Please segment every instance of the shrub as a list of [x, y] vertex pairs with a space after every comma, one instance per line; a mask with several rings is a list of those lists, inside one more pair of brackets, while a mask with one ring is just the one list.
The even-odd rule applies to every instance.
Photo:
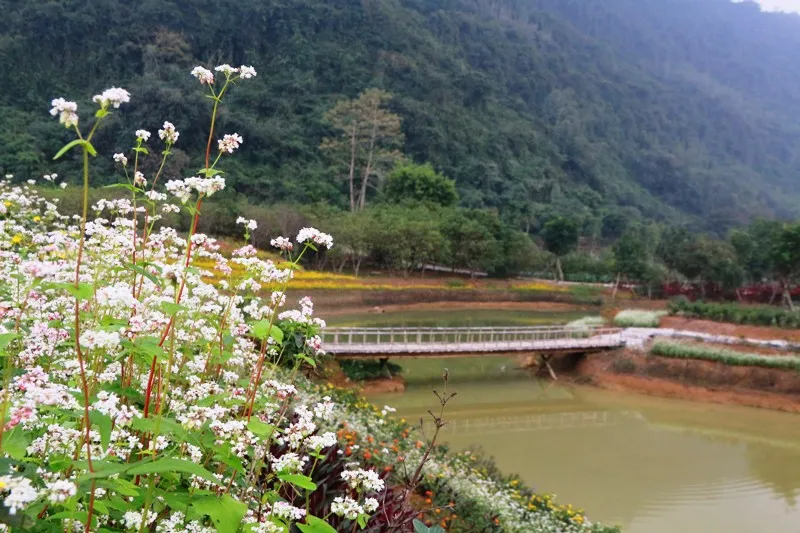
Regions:
[[800, 371], [800, 356], [779, 356], [740, 352], [728, 349], [670, 342], [659, 341], [655, 343], [651, 349], [651, 354], [663, 357], [703, 360], [738, 366], [751, 366]]
[[616, 315], [613, 320], [614, 324], [621, 327], [645, 327], [654, 328], [659, 326], [661, 317], [668, 313], [664, 311], [630, 310], [623, 310]]
[[354, 381], [361, 381], [385, 378], [402, 373], [402, 367], [390, 361], [367, 360], [357, 359], [341, 359], [339, 363], [345, 375], [350, 379]]
[[800, 312], [790, 310], [772, 306], [761, 305], [757, 306], [743, 305], [735, 303], [708, 303], [700, 301], [690, 301], [686, 299], [677, 299], [670, 302], [669, 311], [673, 314], [679, 314], [688, 318], [708, 319], [713, 321], [791, 329], [800, 328]]

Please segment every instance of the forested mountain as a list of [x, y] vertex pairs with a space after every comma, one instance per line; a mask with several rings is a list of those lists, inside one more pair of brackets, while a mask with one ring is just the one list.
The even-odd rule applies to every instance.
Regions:
[[[580, 221], [583, 234], [598, 234], [605, 216], [642, 217], [719, 231], [755, 216], [794, 217], [800, 209], [800, 16], [760, 12], [756, 4], [712, 0], [311, 0], [26, 0], [0, 0], [0, 170], [25, 177], [53, 169], [50, 158], [66, 133], [46, 114], [51, 97], [77, 99], [86, 117], [90, 96], [111, 85], [126, 87], [133, 101], [98, 141], [104, 153], [132, 144], [132, 130], [143, 126], [154, 132], [163, 120], [173, 121], [182, 133], [178, 147], [187, 149], [201, 142], [206, 103], [188, 72], [195, 64], [253, 64], [260, 74], [255, 83], [244, 85], [229, 99], [233, 112], [222, 117], [222, 131], [240, 133], [245, 140], [240, 161], [228, 169], [228, 181], [237, 192], [257, 201], [326, 202], [347, 208], [346, 188], [319, 147], [332, 128], [323, 116], [337, 101], [374, 87], [391, 92], [390, 110], [402, 117], [405, 155], [456, 180], [462, 206], [497, 208], [508, 223], [523, 229], [540, 227], [553, 214], [566, 214]], [[171, 173], [189, 174], [199, 165], [179, 155], [172, 162]], [[112, 161], [103, 161], [108, 176], [111, 181]]]

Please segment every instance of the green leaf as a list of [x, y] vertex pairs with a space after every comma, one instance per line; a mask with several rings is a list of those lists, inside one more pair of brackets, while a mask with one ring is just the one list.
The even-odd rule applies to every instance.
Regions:
[[96, 111], [95, 116], [97, 118], [102, 118], [108, 115], [109, 111], [105, 108], [101, 108]]
[[126, 269], [133, 271], [145, 277], [155, 284], [160, 287], [162, 286], [161, 280], [155, 276], [148, 272], [140, 266], [129, 263], [127, 263], [124, 265]]
[[162, 302], [161, 307], [167, 315], [172, 316], [176, 314], [180, 311], [186, 310], [186, 307], [179, 304], [176, 304], [172, 302]]
[[336, 530], [324, 520], [314, 516], [308, 515], [305, 524], [297, 523], [295, 524], [302, 533], [336, 533]]
[[304, 475], [298, 474], [278, 474], [278, 478], [291, 484], [297, 487], [313, 491], [316, 490], [317, 486], [310, 477]]
[[83, 145], [85, 141], [81, 139], [75, 139], [62, 147], [53, 158], [53, 160], [57, 160], [70, 150], [78, 146]]
[[133, 151], [147, 155], [149, 154], [149, 151], [144, 147], [135, 147], [134, 146]]
[[5, 348], [14, 340], [20, 336], [18, 333], [8, 332], [10, 333], [4, 333], [0, 334], [0, 355], [5, 355]]
[[82, 301], [91, 299], [94, 293], [94, 289], [92, 285], [88, 283], [79, 283], [78, 288], [72, 283], [59, 283], [49, 285], [49, 287], [66, 290], [68, 292], [76, 298]]
[[127, 472], [131, 475], [136, 475], [160, 473], [169, 473], [176, 472], [192, 474], [214, 483], [220, 482], [213, 474], [201, 466], [189, 461], [172, 458], [163, 458], [155, 461], [148, 461], [135, 466]]
[[254, 434], [260, 437], [267, 437], [271, 435], [275, 432], [276, 427], [272, 425], [265, 423], [255, 419], [251, 419], [247, 426], [248, 430]]
[[20, 460], [24, 458], [26, 454], [26, 450], [31, 441], [29, 437], [20, 425], [16, 425], [10, 432], [4, 432], [4, 437], [2, 442], [3, 450], [6, 453], [14, 459]]
[[423, 522], [417, 519], [414, 519], [413, 524], [415, 533], [444, 533], [444, 529], [439, 525], [435, 525], [431, 527], [426, 526]]
[[283, 341], [284, 335], [282, 330], [274, 325], [270, 325], [270, 320], [266, 319], [263, 319], [252, 325], [251, 332], [254, 337], [260, 340], [264, 340], [269, 336], [275, 340], [277, 344], [281, 344]]
[[224, 495], [221, 499], [213, 496], [196, 499], [192, 505], [195, 510], [209, 517], [219, 533], [236, 533], [247, 511], [247, 507], [244, 503], [234, 500], [230, 495]]
[[97, 425], [98, 427], [101, 439], [101, 446], [103, 449], [107, 449], [110, 441], [110, 437], [112, 429], [112, 420], [110, 416], [94, 410], [89, 413], [89, 418], [92, 425]]
[[89, 154], [95, 157], [97, 156], [97, 152], [93, 145], [87, 141], [84, 141], [84, 145], [85, 149], [89, 152]]

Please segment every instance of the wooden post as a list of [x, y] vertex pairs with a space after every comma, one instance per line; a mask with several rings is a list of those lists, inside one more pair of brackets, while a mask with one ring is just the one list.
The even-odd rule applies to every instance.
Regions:
[[548, 355], [540, 353], [539, 356], [541, 365], [542, 365], [547, 369], [549, 373], [551, 378], [555, 381], [559, 380], [556, 375], [549, 362], [552, 355]]

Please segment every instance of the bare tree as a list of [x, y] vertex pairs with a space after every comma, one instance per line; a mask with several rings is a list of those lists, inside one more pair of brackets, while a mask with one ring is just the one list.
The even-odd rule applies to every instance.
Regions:
[[391, 99], [391, 93], [375, 88], [362, 92], [356, 100], [340, 100], [332, 109], [325, 113], [325, 119], [339, 131], [338, 137], [324, 138], [320, 148], [347, 171], [351, 212], [361, 210], [365, 206], [368, 188], [376, 187], [382, 178], [403, 156], [398, 148], [403, 142], [400, 117], [384, 108], [386, 102]]

